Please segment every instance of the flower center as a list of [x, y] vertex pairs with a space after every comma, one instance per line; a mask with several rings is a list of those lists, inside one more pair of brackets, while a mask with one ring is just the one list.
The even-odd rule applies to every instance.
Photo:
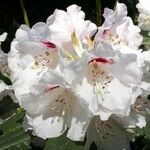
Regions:
[[103, 35], [103, 39], [108, 41], [109, 42], [110, 42], [114, 45], [118, 45], [123, 42], [121, 38], [117, 35], [114, 36], [110, 30], [104, 30]]
[[51, 68], [55, 68], [57, 64], [58, 56], [58, 52], [56, 46], [52, 43], [48, 41], [44, 41], [44, 43], [42, 40], [42, 42], [47, 48], [47, 50], [43, 52], [44, 53], [36, 56], [35, 57], [35, 65], [34, 63], [35, 68], [39, 67], [43, 67], [47, 66]]
[[93, 90], [97, 97], [97, 100], [102, 99], [100, 100], [104, 100], [105, 98], [105, 94], [108, 94], [109, 92], [110, 91], [106, 88], [108, 87], [112, 80], [112, 75], [108, 73], [107, 69], [106, 69], [105, 65], [110, 65], [114, 63], [112, 59], [110, 59], [99, 57], [101, 58], [96, 58], [89, 61], [87, 71], [87, 76], [86, 74], [89, 83], [93, 85]]
[[[60, 117], [64, 117], [66, 114], [70, 109], [72, 105], [71, 106], [71, 101], [72, 93], [66, 89], [62, 89], [61, 95], [60, 93], [57, 97], [56, 95], [56, 99], [55, 97], [54, 101], [49, 107], [50, 111], [54, 111], [58, 113]], [[46, 93], [52, 92], [53, 90], [57, 90], [58, 88], [62, 88], [58, 85], [54, 85], [56, 86], [50, 86], [44, 90]]]

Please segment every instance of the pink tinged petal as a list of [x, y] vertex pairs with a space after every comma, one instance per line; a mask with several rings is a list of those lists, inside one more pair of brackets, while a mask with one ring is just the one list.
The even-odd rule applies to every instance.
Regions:
[[121, 3], [117, 3], [117, 8], [116, 12], [117, 10], [118, 19], [121, 19], [127, 16], [127, 8], [125, 4]]
[[110, 8], [105, 8], [104, 11], [103, 17], [108, 20], [112, 21], [113, 19], [113, 14], [114, 14], [113, 10], [109, 9]]
[[125, 4], [121, 3], [117, 3], [117, 6], [115, 11], [111, 10], [112, 9], [106, 8], [104, 10], [104, 14], [103, 15], [106, 21], [103, 23], [109, 26], [110, 24], [112, 27], [112, 23], [116, 23], [118, 20], [118, 22], [122, 21], [126, 16], [127, 18], [127, 8]]

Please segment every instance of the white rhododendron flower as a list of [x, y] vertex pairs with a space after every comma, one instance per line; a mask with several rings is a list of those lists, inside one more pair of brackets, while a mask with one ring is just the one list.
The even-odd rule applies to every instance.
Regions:
[[[58, 137], [67, 131], [67, 137], [74, 141], [84, 141], [86, 135], [87, 140], [86, 145], [86, 149], [88, 150], [93, 141], [96, 143], [99, 149], [111, 149], [114, 144], [118, 143], [118, 149], [130, 149], [130, 145], [129, 141], [132, 139], [124, 129], [137, 127], [142, 128], [146, 126], [146, 122], [149, 121], [150, 109], [149, 99], [150, 89], [150, 51], [138, 50], [143, 38], [140, 34], [140, 28], [134, 24], [131, 18], [127, 16], [127, 7], [121, 3], [117, 3], [115, 11], [105, 7], [104, 14], [104, 24], [97, 29], [97, 26], [89, 20], [85, 20], [85, 14], [80, 7], [74, 4], [68, 7], [66, 11], [56, 9], [52, 15], [47, 19], [46, 23], [42, 22], [36, 23], [31, 29], [26, 25], [21, 25], [17, 31], [15, 38], [12, 42], [10, 51], [8, 55], [0, 51], [0, 69], [3, 74], [11, 78], [12, 86], [8, 86], [4, 82], [0, 81], [0, 99], [6, 95], [12, 96], [12, 91], [14, 91], [18, 104], [27, 112], [23, 122], [23, 127], [26, 131], [31, 129], [33, 134], [44, 139]], [[149, 15], [148, 3], [144, 3], [145, 1], [140, 0], [137, 6], [141, 14], [139, 15]], [[4, 41], [6, 34], [4, 33], [0, 38], [0, 42]], [[9, 65], [10, 70], [6, 71]]]
[[4, 53], [1, 49], [1, 42], [2, 42], [6, 39], [7, 35], [7, 33], [2, 33], [4, 34], [0, 35], [0, 72], [4, 75], [8, 77], [10, 76], [10, 69], [8, 67], [8, 62], [7, 61], [8, 55]]
[[7, 70], [7, 54], [5, 54], [0, 48], [0, 69], [1, 73], [6, 74]]
[[[105, 122], [100, 120], [100, 118], [96, 116], [92, 118], [88, 129], [87, 132], [87, 139], [85, 149], [88, 150], [90, 149], [90, 145], [92, 144], [93, 140], [97, 146], [97, 149], [108, 150], [110, 150], [115, 147], [116, 150], [126, 149], [130, 150], [130, 142], [133, 138], [133, 136], [119, 125], [115, 120], [111, 118], [109, 121], [105, 121]], [[117, 143], [117, 147], [116, 145]]]
[[[7, 54], [4, 53], [1, 48], [1, 42], [5, 41], [6, 37], [7, 37], [7, 33], [2, 33], [4, 34], [0, 35], [0, 72], [5, 75], [8, 76], [9, 75], [9, 71], [7, 70], [9, 70], [7, 64]], [[3, 83], [1, 86], [1, 90], [1, 92], [3, 88], [2, 87], [5, 87]]]
[[7, 59], [8, 59], [8, 55], [6, 54], [0, 49], [0, 72], [4, 75], [8, 77], [10, 77], [10, 68], [9, 70]]
[[[121, 51], [117, 50], [113, 51], [112, 47], [106, 43], [99, 43], [95, 48], [91, 50], [84, 53], [82, 59], [68, 60], [68, 58], [62, 58], [63, 63], [62, 64], [62, 69], [63, 74], [70, 84], [75, 88], [77, 92], [83, 99], [89, 103], [90, 109], [94, 115], [100, 115], [101, 120], [108, 120], [111, 114], [124, 115], [128, 115], [130, 108], [130, 106], [135, 102], [136, 98], [135, 96], [134, 100], [131, 96], [138, 90], [137, 84], [141, 82], [142, 76], [142, 71], [140, 67], [138, 67], [138, 60], [136, 54], [125, 54], [121, 53]], [[139, 95], [141, 94], [139, 89]], [[120, 91], [119, 93], [116, 91]], [[136, 95], [138, 96], [137, 92]]]
[[138, 20], [139, 26], [142, 30], [150, 31], [150, 8], [149, 10], [150, 6], [150, 1], [148, 0], [139, 0], [139, 3], [137, 5], [138, 11], [140, 12]]
[[30, 68], [26, 68], [23, 72], [22, 70], [21, 76], [19, 76], [19, 78], [14, 82], [12, 86], [14, 90], [14, 92], [16, 96], [18, 102], [20, 105], [20, 100], [22, 95], [25, 94], [29, 93], [30, 89], [29, 91], [29, 87], [36, 83], [37, 83], [38, 79], [42, 74], [45, 71], [43, 70], [37, 69], [33, 69], [29, 67]]
[[66, 11], [56, 9], [52, 15], [47, 19], [47, 23], [49, 26], [50, 31], [51, 33], [51, 37], [54, 42], [55, 43], [59, 46], [64, 46], [62, 47], [66, 50], [71, 50], [73, 49], [71, 41], [73, 37], [71, 36], [75, 34], [76, 34], [77, 38], [81, 39], [81, 41], [87, 43], [91, 43], [90, 39], [95, 33], [97, 29], [96, 25], [90, 21], [89, 20], [85, 20], [85, 14], [82, 10], [81, 12], [81, 7], [80, 7], [76, 5], [72, 5], [67, 8], [67, 12], [64, 12]]
[[146, 51], [143, 51], [141, 55], [142, 55], [144, 60], [143, 73], [143, 81], [141, 86], [144, 90], [149, 91], [150, 91], [150, 77], [149, 79], [150, 73], [150, 50]]
[[[130, 109], [131, 109], [129, 116], [123, 117], [122, 118], [120, 117], [113, 116], [113, 119], [119, 123], [122, 127], [127, 128], [135, 128], [137, 127], [142, 128], [146, 126], [146, 122], [149, 122], [150, 108], [149, 91], [141, 90], [141, 95], [137, 97], [136, 102], [132, 105]], [[137, 94], [139, 95], [139, 91]]]
[[[84, 140], [85, 133], [90, 121], [90, 114], [88, 110], [88, 106], [85, 103], [80, 97], [75, 94], [69, 85], [63, 78], [62, 76], [52, 70], [48, 70], [40, 77], [38, 82], [34, 85], [30, 87], [30, 92], [27, 94], [22, 95], [21, 100], [20, 102], [22, 107], [26, 110], [28, 123], [25, 123], [25, 128], [29, 128], [30, 130], [30, 123], [31, 121], [33, 132], [34, 134], [39, 136], [45, 139], [48, 138], [60, 136], [62, 134], [63, 134], [66, 129], [69, 128], [67, 136], [68, 137], [74, 141]], [[28, 126], [26, 125], [29, 124]]]
[[95, 41], [108, 41], [108, 43], [110, 43], [114, 46], [121, 47], [122, 45], [126, 45], [130, 47], [131, 48], [136, 49], [140, 46], [142, 41], [142, 36], [138, 33], [140, 32], [140, 28], [139, 27], [134, 25], [132, 20], [131, 18], [127, 16], [127, 6], [121, 3], [117, 3], [116, 10], [114, 11], [110, 9], [106, 8], [104, 9], [104, 13], [103, 15], [105, 19], [105, 20], [102, 26], [100, 28], [99, 26], [98, 32], [95, 37]]
[[18, 80], [19, 75], [23, 73], [21, 72], [28, 67], [32, 68], [33, 69], [41, 69], [47, 67], [54, 68], [57, 66], [58, 62], [58, 52], [55, 44], [51, 43], [49, 30], [47, 25], [44, 23], [41, 22], [36, 24], [30, 29], [27, 25], [23, 25], [17, 30], [16, 35], [16, 37], [11, 44], [11, 49], [9, 53], [8, 62], [10, 69], [11, 67], [12, 75], [12, 79], [14, 82], [17, 78]]
[[[143, 76], [141, 84], [139, 84], [139, 87], [142, 89], [135, 93], [137, 93], [137, 98], [135, 102], [133, 104], [130, 109], [131, 109], [129, 116], [121, 118], [117, 118], [116, 116], [115, 120], [119, 123], [123, 125], [123, 127], [128, 128], [133, 128], [137, 127], [142, 128], [146, 126], [146, 121], [149, 121], [150, 107], [149, 95], [150, 93], [150, 82], [149, 75], [150, 77], [149, 69], [150, 55], [149, 51], [145, 51], [139, 54], [141, 55], [139, 56], [143, 57], [144, 62], [144, 66], [142, 66], [143, 72]], [[139, 95], [140, 91], [142, 93]], [[134, 96], [133, 94], [132, 96]]]
[[[1, 49], [1, 42], [2, 42], [6, 39], [7, 35], [7, 33], [2, 33], [4, 34], [0, 35], [0, 71], [4, 76], [9, 77], [10, 77], [10, 68], [9, 70], [7, 59], [8, 59], [8, 55], [4, 53]], [[6, 84], [1, 80], [0, 81], [0, 100], [4, 99], [2, 98], [8, 95], [12, 98], [15, 103], [16, 99], [16, 98], [13, 92], [13, 88], [10, 86]]]

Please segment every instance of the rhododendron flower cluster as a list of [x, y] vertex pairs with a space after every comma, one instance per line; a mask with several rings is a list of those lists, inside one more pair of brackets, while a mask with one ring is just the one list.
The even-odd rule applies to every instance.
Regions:
[[[32, 130], [33, 135], [36, 135], [44, 139], [58, 137], [67, 131], [67, 137], [74, 141], [84, 141], [86, 135], [86, 149], [89, 149], [90, 145], [93, 141], [102, 148], [106, 149], [111, 147], [115, 142], [119, 142], [118, 149], [129, 147], [129, 133], [124, 129], [140, 127], [141, 128], [145, 127], [150, 113], [150, 104], [148, 97], [150, 90], [150, 71], [150, 51], [143, 52], [139, 47], [142, 43], [143, 38], [140, 34], [140, 28], [134, 24], [131, 18], [127, 16], [127, 9], [125, 5], [121, 3], [117, 3], [115, 11], [105, 8], [103, 16], [105, 20], [102, 26], [98, 27], [89, 20], [85, 20], [85, 14], [78, 5], [73, 5], [69, 6], [66, 11], [56, 9], [52, 15], [47, 19], [46, 23], [42, 22], [36, 23], [31, 29], [26, 25], [21, 25], [16, 32], [15, 38], [12, 42], [10, 52], [5, 55], [1, 50], [0, 57], [0, 69], [12, 80], [12, 86], [6, 86], [4, 82], [0, 82], [0, 95], [13, 90], [15, 94], [15, 99], [26, 112], [23, 124], [25, 130]], [[143, 27], [145, 22], [141, 23], [142, 19], [140, 18], [149, 11], [144, 11], [142, 3], [137, 5], [141, 13], [139, 20], [139, 25]], [[5, 34], [0, 37], [0, 43], [5, 39]]]

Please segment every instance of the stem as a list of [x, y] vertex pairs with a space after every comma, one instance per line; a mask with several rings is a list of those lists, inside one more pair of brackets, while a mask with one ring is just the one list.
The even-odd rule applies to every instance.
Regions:
[[21, 7], [24, 19], [25, 24], [29, 26], [30, 26], [29, 20], [28, 17], [27, 12], [25, 8], [23, 0], [19, 0], [20, 2]]
[[102, 20], [101, 16], [102, 18], [101, 13], [102, 13], [101, 10], [101, 0], [96, 0], [96, 22], [97, 26], [101, 25], [102, 22], [101, 18]]
[[115, 10], [117, 6], [117, 4], [119, 1], [120, 0], [115, 0], [115, 3], [113, 11], [114, 10]]

